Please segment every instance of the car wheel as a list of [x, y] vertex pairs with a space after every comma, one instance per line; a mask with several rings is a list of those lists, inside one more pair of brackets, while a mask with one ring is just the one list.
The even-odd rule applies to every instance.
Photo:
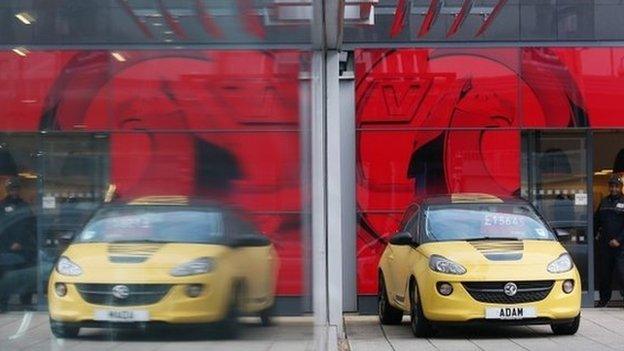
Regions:
[[401, 323], [403, 315], [403, 311], [394, 307], [388, 302], [387, 292], [382, 274], [379, 275], [378, 302], [378, 313], [379, 319], [381, 324], [388, 325], [396, 325]]
[[218, 328], [218, 332], [221, 337], [228, 339], [234, 339], [239, 336], [240, 330], [239, 317], [241, 313], [241, 304], [243, 300], [243, 288], [241, 284], [236, 284], [232, 289], [232, 298], [230, 301], [227, 313], [223, 321], [219, 323]]
[[575, 317], [573, 321], [568, 323], [555, 323], [551, 324], [551, 328], [554, 334], [557, 335], [573, 335], [578, 331], [580, 323], [580, 314], [576, 317]]
[[265, 327], [274, 325], [273, 324], [274, 308], [274, 305], [271, 306], [261, 311], [260, 311], [259, 315], [261, 323], [261, 325]]
[[53, 335], [57, 338], [68, 339], [77, 337], [81, 327], [69, 326], [61, 322], [50, 320], [51, 331]]
[[413, 333], [415, 337], [427, 337], [432, 335], [434, 331], [430, 321], [426, 318], [423, 311], [422, 304], [420, 298], [420, 294], [418, 293], [417, 286], [413, 281], [410, 285], [410, 300], [411, 304], [410, 313], [410, 325]]

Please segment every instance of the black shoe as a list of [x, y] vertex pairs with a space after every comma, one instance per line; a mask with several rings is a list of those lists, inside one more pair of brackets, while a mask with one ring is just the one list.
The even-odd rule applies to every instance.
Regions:
[[606, 307], [608, 303], [608, 301], [604, 301], [602, 300], [597, 302], [595, 307], [599, 308]]

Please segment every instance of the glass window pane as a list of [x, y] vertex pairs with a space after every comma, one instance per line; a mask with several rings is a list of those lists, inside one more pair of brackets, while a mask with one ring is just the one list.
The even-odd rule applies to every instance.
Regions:
[[[95, 323], [124, 322], [211, 323], [229, 319], [234, 298], [241, 298], [246, 311], [261, 318], [251, 323], [267, 323], [272, 315], [300, 315], [311, 310], [309, 300], [310, 185], [309, 140], [310, 80], [309, 53], [297, 50], [203, 50], [135, 49], [126, 47], [122, 50], [6, 50], [0, 54], [0, 80], [7, 89], [0, 91], [0, 201], [16, 201], [0, 207], [0, 237], [11, 237], [0, 242], [0, 263], [4, 273], [0, 279], [0, 308], [22, 311], [31, 308], [43, 310], [36, 318], [45, 318], [46, 329], [49, 310], [56, 336], [71, 337], [76, 329], [58, 329], [80, 313], [82, 320]], [[312, 342], [312, 318], [304, 319], [303, 324], [285, 326], [284, 335], [298, 331], [305, 346]], [[276, 336], [262, 332], [253, 337], [272, 346]], [[114, 289], [125, 291], [129, 296], [118, 297]], [[21, 199], [4, 196], [13, 192]]]

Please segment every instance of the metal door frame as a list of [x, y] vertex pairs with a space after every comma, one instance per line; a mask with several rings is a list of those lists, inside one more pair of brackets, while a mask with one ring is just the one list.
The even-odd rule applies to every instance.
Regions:
[[[521, 144], [527, 143], [520, 149], [526, 151], [528, 191], [527, 198], [529, 202], [534, 203], [535, 198], [530, 186], [534, 181], [536, 177], [536, 166], [533, 158], [538, 134], [565, 134], [576, 135], [585, 140], [586, 174], [587, 174], [586, 191], [588, 197], [587, 214], [587, 260], [588, 258], [587, 267], [587, 291], [582, 293], [582, 308], [594, 307], [595, 283], [594, 243], [593, 222], [593, 168], [594, 158], [593, 131], [584, 128], [582, 129], [573, 129], [521, 130]], [[521, 165], [521, 170], [525, 169], [523, 163], [525, 155], [521, 155], [520, 159]]]

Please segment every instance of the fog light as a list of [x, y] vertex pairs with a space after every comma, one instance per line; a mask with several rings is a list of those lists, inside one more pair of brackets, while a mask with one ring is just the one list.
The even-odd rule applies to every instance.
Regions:
[[186, 292], [187, 296], [192, 297], [192, 298], [197, 297], [201, 294], [203, 290], [203, 286], [200, 284], [193, 284], [188, 286], [187, 285]]
[[562, 288], [564, 292], [568, 294], [572, 292], [574, 289], [574, 280], [565, 280], [562, 285]]
[[451, 284], [446, 282], [438, 282], [437, 285], [437, 289], [440, 294], [444, 296], [448, 296], [449, 295], [453, 292], [453, 288]]
[[64, 297], [67, 293], [67, 288], [66, 284], [62, 283], [56, 283], [55, 286], [55, 290], [56, 294], [60, 297]]

